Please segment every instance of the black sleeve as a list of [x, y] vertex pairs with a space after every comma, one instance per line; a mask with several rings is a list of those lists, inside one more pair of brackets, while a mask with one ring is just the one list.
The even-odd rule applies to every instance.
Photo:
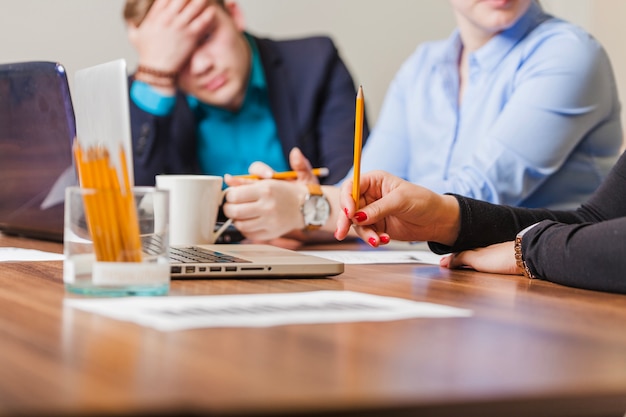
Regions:
[[616, 292], [626, 292], [626, 230], [626, 157], [623, 153], [607, 178], [588, 201], [575, 211], [555, 211], [544, 209], [532, 209], [501, 206], [457, 196], [461, 211], [461, 227], [459, 238], [452, 247], [430, 242], [430, 248], [437, 253], [459, 252], [463, 250], [486, 246], [496, 243], [513, 240], [518, 232], [527, 226], [539, 222], [537, 226], [527, 232], [523, 241], [524, 258], [535, 276], [570, 286]]
[[626, 293], [626, 216], [597, 223], [585, 223], [569, 225], [552, 221], [543, 221], [525, 234], [522, 245], [525, 261], [535, 276], [557, 283], [581, 288], [612, 292]]

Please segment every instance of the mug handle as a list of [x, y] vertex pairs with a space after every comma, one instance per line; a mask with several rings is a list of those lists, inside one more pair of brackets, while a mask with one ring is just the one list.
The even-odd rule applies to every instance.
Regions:
[[[232, 223], [232, 219], [228, 218], [222, 225], [218, 230], [213, 233], [213, 242], [215, 242], [222, 234]], [[222, 191], [221, 200], [223, 201], [225, 196], [228, 189], [229, 188], [227, 188]]]
[[232, 219], [228, 219], [228, 220], [224, 222], [220, 228], [216, 231], [214, 232], [213, 237], [213, 241], [215, 242], [228, 227], [229, 226], [232, 224]]

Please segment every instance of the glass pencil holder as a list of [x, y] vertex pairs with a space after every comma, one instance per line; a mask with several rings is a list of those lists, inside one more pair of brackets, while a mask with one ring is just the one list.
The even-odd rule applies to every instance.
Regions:
[[66, 290], [71, 293], [96, 296], [138, 296], [163, 295], [168, 293], [170, 284], [168, 215], [169, 207], [169, 192], [151, 187], [136, 187], [124, 195], [120, 190], [75, 187], [66, 188], [64, 222], [64, 258], [63, 277]]

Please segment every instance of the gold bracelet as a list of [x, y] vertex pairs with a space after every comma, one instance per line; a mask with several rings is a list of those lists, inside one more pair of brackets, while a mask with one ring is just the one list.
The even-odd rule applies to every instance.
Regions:
[[515, 243], [514, 247], [516, 264], [518, 268], [522, 275], [529, 279], [534, 279], [535, 277], [524, 260], [522, 252], [522, 240], [525, 233], [536, 225], [536, 223], [530, 226], [529, 226], [518, 233], [515, 239]]

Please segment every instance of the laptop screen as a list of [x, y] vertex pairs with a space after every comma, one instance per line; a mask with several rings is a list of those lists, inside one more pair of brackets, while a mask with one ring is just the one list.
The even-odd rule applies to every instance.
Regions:
[[0, 65], [0, 179], [0, 228], [1, 232], [62, 241], [64, 188], [77, 183], [75, 172], [72, 165], [71, 145], [75, 135], [75, 124], [67, 78], [63, 65], [51, 62], [26, 62]]

